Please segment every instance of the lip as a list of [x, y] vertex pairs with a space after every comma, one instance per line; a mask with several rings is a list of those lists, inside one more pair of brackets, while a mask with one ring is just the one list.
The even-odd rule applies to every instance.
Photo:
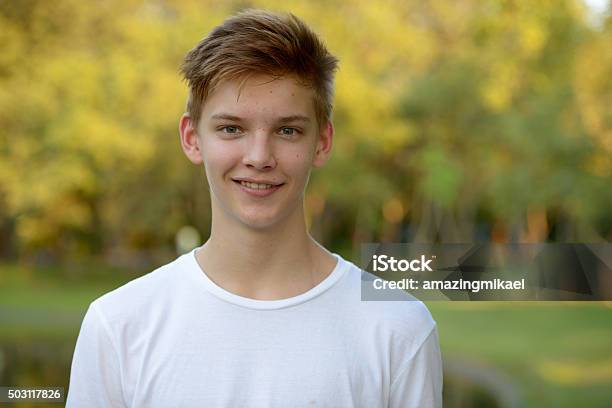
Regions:
[[260, 184], [272, 184], [272, 187], [267, 189], [253, 189], [246, 186], [242, 185], [240, 181], [247, 181], [254, 182], [256, 181], [251, 181], [247, 179], [233, 179], [234, 183], [244, 192], [254, 197], [265, 197], [269, 196], [281, 188], [285, 184], [278, 184], [267, 182], [257, 182]]
[[285, 183], [281, 183], [268, 180], [255, 179], [249, 178], [233, 178], [232, 180], [240, 182], [240, 181], [244, 181], [259, 184], [267, 184], [275, 186], [279, 186]]

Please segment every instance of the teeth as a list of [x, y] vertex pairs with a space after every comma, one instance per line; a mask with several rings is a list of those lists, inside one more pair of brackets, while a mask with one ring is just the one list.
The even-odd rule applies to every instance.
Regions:
[[248, 188], [262, 190], [271, 188], [273, 186], [269, 184], [261, 184], [253, 183], [245, 181], [240, 181], [241, 185], [248, 187]]

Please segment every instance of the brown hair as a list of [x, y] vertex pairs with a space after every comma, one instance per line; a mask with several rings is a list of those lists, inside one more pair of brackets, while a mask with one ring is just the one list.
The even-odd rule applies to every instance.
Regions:
[[220, 25], [216, 27], [187, 54], [181, 68], [182, 73], [189, 86], [189, 95], [187, 110], [194, 124], [199, 122], [203, 104], [208, 96], [221, 81], [241, 78], [240, 90], [251, 74], [264, 74], [279, 78], [288, 75], [294, 75], [301, 85], [314, 89], [314, 107], [320, 127], [331, 118], [335, 71], [339, 60], [328, 52], [324, 44], [306, 24], [291, 13], [273, 13], [268, 11], [253, 9], [247, 9], [229, 18]]

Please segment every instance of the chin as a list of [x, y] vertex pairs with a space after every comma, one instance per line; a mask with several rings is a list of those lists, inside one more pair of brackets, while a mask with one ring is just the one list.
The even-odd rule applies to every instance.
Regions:
[[277, 225], [287, 218], [282, 216], [279, 214], [263, 214], [260, 212], [254, 212], [256, 213], [242, 214], [238, 217], [242, 224], [250, 228], [257, 229], [261, 230], [266, 229], [273, 227]]
[[278, 224], [278, 220], [268, 219], [258, 219], [242, 218], [241, 221], [243, 225], [251, 229], [260, 230], [265, 230], [273, 227]]

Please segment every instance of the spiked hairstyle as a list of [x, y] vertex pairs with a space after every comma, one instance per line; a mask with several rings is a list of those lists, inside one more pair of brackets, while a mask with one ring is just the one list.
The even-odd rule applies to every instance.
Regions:
[[241, 80], [240, 89], [252, 74], [264, 74], [279, 78], [292, 75], [301, 85], [314, 89], [314, 106], [319, 126], [323, 126], [331, 118], [333, 105], [334, 77], [338, 64], [338, 59], [328, 52], [324, 44], [312, 30], [301, 20], [291, 13], [276, 13], [255, 9], [247, 9], [229, 18], [216, 27], [187, 54], [181, 67], [181, 71], [189, 87], [189, 95], [187, 110], [194, 124], [198, 124], [204, 103], [208, 95], [212, 93], [217, 85], [226, 80]]

